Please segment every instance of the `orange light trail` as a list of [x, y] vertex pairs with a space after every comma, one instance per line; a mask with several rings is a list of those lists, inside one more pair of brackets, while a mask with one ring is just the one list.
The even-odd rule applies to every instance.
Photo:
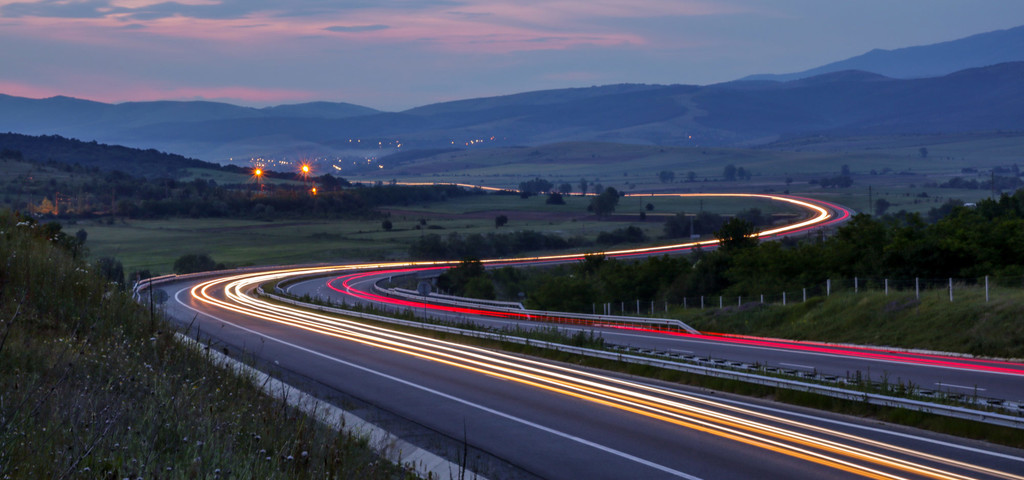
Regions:
[[[193, 297], [209, 305], [262, 320], [394, 352], [509, 381], [650, 418], [870, 478], [887, 479], [905, 478], [899, 472], [935, 479], [964, 479], [972, 477], [945, 469], [951, 468], [1003, 478], [1020, 480], [1024, 477], [945, 458], [826, 428], [653, 386], [506, 354], [367, 325], [351, 320], [269, 303], [245, 293], [257, 285], [293, 276], [361, 269], [369, 265], [285, 270], [220, 278], [196, 285], [191, 291]], [[227, 300], [219, 300], [213, 292], [222, 293]], [[911, 459], [897, 458], [895, 453]]]
[[[869, 478], [898, 479], [907, 474], [936, 479], [966, 479], [970, 477], [949, 469], [978, 473], [999, 478], [1024, 480], [1021, 476], [942, 457], [823, 427], [635, 382], [482, 349], [367, 325], [352, 320], [270, 303], [246, 293], [258, 285], [292, 277], [357, 272], [359, 276], [447, 268], [456, 263], [451, 261], [396, 262], [289, 269], [224, 277], [201, 283], [191, 289], [191, 296], [202, 303], [257, 319], [386, 350], [547, 391], [672, 424]], [[814, 200], [780, 196], [749, 194], [716, 194], [711, 196], [764, 198], [788, 202], [808, 209], [814, 217], [804, 221], [757, 233], [761, 237], [792, 233], [845, 220], [850, 213], [841, 207]], [[678, 251], [718, 243], [714, 240], [665, 246], [604, 252], [607, 256], [626, 256]], [[584, 256], [571, 254], [484, 261], [493, 264], [575, 260]], [[694, 194], [670, 194], [674, 196], [698, 196]], [[219, 299], [215, 293], [224, 295], [226, 300]], [[410, 302], [417, 307], [425, 304]]]

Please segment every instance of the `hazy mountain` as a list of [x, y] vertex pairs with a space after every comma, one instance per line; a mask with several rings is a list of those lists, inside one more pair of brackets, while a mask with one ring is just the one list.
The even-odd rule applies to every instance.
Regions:
[[757, 80], [788, 81], [846, 70], [858, 70], [875, 73], [894, 78], [919, 78], [945, 75], [961, 70], [1009, 62], [1024, 61], [1024, 25], [1014, 28], [979, 34], [956, 40], [934, 44], [890, 50], [876, 49], [861, 55], [801, 72], [786, 74], [765, 74], [748, 76], [741, 80]]
[[376, 110], [368, 107], [345, 103], [323, 102], [311, 102], [309, 103], [274, 106], [261, 109], [261, 111], [272, 116], [277, 116], [303, 118], [314, 118], [335, 119], [366, 115], [380, 112]]
[[924, 134], [1024, 129], [1024, 61], [964, 70], [937, 78], [897, 79], [861, 71], [841, 71], [787, 82], [739, 81], [707, 86], [619, 85], [533, 92], [428, 105], [397, 113], [380, 112], [355, 105], [318, 103], [256, 109], [209, 102], [146, 102], [112, 105], [60, 97], [42, 100], [0, 96], [0, 130], [32, 134], [51, 134], [142, 148], [153, 148], [222, 163], [230, 158], [333, 155], [358, 157], [379, 156], [393, 152], [399, 142], [406, 150], [542, 144], [565, 141], [596, 141], [656, 145], [706, 146], [757, 145], [788, 137], [815, 135]]

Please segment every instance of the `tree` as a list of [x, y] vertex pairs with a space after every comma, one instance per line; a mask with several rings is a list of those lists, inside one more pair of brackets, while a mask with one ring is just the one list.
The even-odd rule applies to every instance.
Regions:
[[726, 222], [719, 230], [715, 232], [715, 236], [720, 242], [721, 248], [724, 252], [731, 253], [758, 245], [757, 238], [753, 236], [756, 232], [755, 226], [748, 221], [737, 217], [734, 217]]
[[572, 193], [572, 186], [570, 183], [566, 182], [565, 183], [561, 183], [558, 188], [558, 191], [564, 195], [567, 195]]
[[880, 198], [875, 201], [874, 209], [875, 211], [875, 215], [880, 216], [884, 215], [885, 213], [891, 205], [889, 201], [883, 198]]
[[664, 235], [668, 238], [676, 238], [689, 237], [692, 220], [684, 213], [680, 212], [666, 220], [664, 224]]
[[123, 266], [121, 262], [111, 257], [100, 257], [96, 262], [98, 273], [108, 281], [123, 287], [125, 282]]
[[921, 158], [927, 158], [928, 154], [929, 153], [927, 148], [926, 147], [922, 147], [920, 148], [919, 148], [918, 152]]
[[217, 264], [208, 254], [186, 254], [175, 260], [173, 267], [175, 273], [180, 274], [185, 274], [209, 271], [217, 269]]
[[521, 182], [519, 185], [520, 194], [525, 197], [543, 192], [548, 192], [552, 190], [553, 184], [549, 181], [548, 181], [538, 177], [532, 180]]
[[669, 183], [673, 182], [675, 178], [675, 173], [672, 171], [664, 170], [658, 173], [659, 180], [663, 183]]
[[391, 231], [393, 227], [392, 223], [389, 219], [385, 219], [381, 224], [382, 228], [386, 231]]
[[565, 201], [563, 198], [562, 194], [553, 191], [549, 195], [545, 203], [552, 205], [564, 205]]
[[618, 191], [612, 187], [607, 187], [603, 192], [591, 199], [591, 202], [588, 210], [592, 211], [599, 216], [606, 216], [613, 213], [619, 201], [620, 196]]
[[493, 284], [482, 263], [476, 259], [466, 259], [457, 266], [450, 269], [438, 277], [437, 282], [438, 288], [458, 296], [465, 296], [475, 298], [493, 299], [495, 295]]
[[588, 182], [585, 178], [581, 178], [579, 183], [580, 193], [581, 195], [585, 195], [587, 193], [588, 189]]
[[695, 182], [697, 176], [695, 172], [693, 171], [688, 171], [686, 175], [686, 178], [687, 182]]
[[495, 228], [499, 228], [507, 224], [509, 220], [507, 216], [503, 214], [499, 214], [501, 215], [496, 216], [494, 222], [495, 224]]
[[732, 164], [728, 164], [723, 169], [723, 177], [725, 181], [735, 181], [737, 173], [737, 167]]

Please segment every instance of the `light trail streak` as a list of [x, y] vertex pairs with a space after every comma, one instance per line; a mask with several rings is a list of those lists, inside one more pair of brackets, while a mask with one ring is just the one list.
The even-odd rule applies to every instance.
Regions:
[[[333, 290], [371, 302], [413, 309], [418, 308], [467, 315], [474, 315], [507, 319], [597, 326], [682, 336], [687, 338], [769, 348], [785, 349], [897, 363], [909, 363], [956, 370], [969, 370], [1008, 375], [1024, 375], [1024, 368], [1019, 363], [971, 359], [970, 362], [946, 356], [911, 353], [865, 347], [850, 347], [802, 341], [791, 341], [734, 335], [703, 333], [699, 335], [675, 331], [670, 328], [659, 330], [639, 326], [626, 322], [586, 320], [568, 314], [560, 315], [510, 312], [485, 308], [455, 307], [392, 298], [358, 289], [351, 285], [355, 281], [373, 276], [411, 274], [430, 268], [445, 268], [456, 262], [433, 262], [419, 268], [413, 263], [402, 264], [401, 270], [365, 272], [335, 279], [326, 285]], [[835, 204], [801, 197], [758, 194], [674, 194], [626, 194], [632, 197], [701, 197], [766, 199], [794, 204], [811, 212], [812, 217], [801, 222], [759, 232], [758, 237], [765, 238], [775, 235], [787, 235], [843, 221], [850, 217], [850, 211]], [[662, 253], [679, 253], [693, 248], [717, 245], [717, 239], [663, 246], [602, 252], [596, 253], [612, 257], [624, 257]], [[482, 263], [510, 265], [582, 260], [586, 255], [578, 254], [482, 260]], [[342, 281], [342, 289], [333, 285], [336, 280]]]
[[[829, 429], [683, 394], [674, 391], [504, 354], [367, 325], [344, 319], [272, 304], [249, 296], [244, 292], [256, 285], [299, 274], [322, 273], [331, 267], [316, 269], [295, 269], [222, 278], [196, 285], [191, 292], [194, 298], [202, 302], [259, 319], [387, 350], [518, 383], [673, 424], [871, 478], [905, 478], [887, 470], [900, 471], [929, 478], [946, 479], [964, 479], [969, 477], [917, 462], [925, 461], [1002, 478], [1022, 479], [1015, 475], [943, 458]], [[854, 443], [919, 459], [911, 461], [872, 451]], [[222, 291], [228, 301], [217, 299], [212, 290]]]
[[[398, 262], [288, 269], [220, 278], [196, 285], [191, 291], [193, 298], [208, 305], [257, 319], [393, 352], [508, 381], [687, 428], [869, 478], [904, 478], [897, 472], [937, 479], [962, 479], [971, 478], [943, 467], [1009, 479], [1024, 480], [1021, 476], [950, 459], [823, 427], [639, 383], [476, 348], [371, 326], [353, 321], [273, 304], [250, 296], [245, 292], [257, 285], [297, 276], [350, 273], [341, 277], [342, 288], [330, 287], [368, 301], [383, 302], [412, 308], [427, 307], [426, 303], [392, 299], [362, 291], [352, 286], [354, 281], [374, 276], [408, 274], [430, 269], [450, 268], [455, 261], [432, 261], [428, 262]], [[808, 220], [757, 233], [759, 237], [789, 234], [842, 221], [849, 217], [848, 210], [827, 203], [794, 197], [750, 194], [702, 194], [708, 196], [764, 198], [787, 202], [808, 209], [814, 216]], [[628, 256], [678, 252], [701, 246], [712, 246], [718, 241], [703, 241], [664, 246], [603, 252], [607, 256]], [[705, 335], [710, 339], [748, 343], [781, 348], [826, 349], [830, 347], [764, 339]], [[492, 311], [484, 309], [430, 305], [429, 308], [452, 312], [496, 317], [536, 319], [536, 315]], [[507, 264], [570, 261], [584, 258], [581, 253], [483, 261], [492, 264]], [[665, 194], [657, 196], [700, 196], [696, 194]], [[890, 354], [865, 350], [866, 354], [882, 356]], [[222, 293], [227, 300], [220, 300], [215, 293]]]
[[983, 359], [971, 359], [970, 363], [963, 359], [935, 354], [916, 353], [859, 346], [849, 346], [831, 345], [818, 342], [801, 342], [789, 340], [718, 334], [694, 334], [648, 329], [630, 326], [608, 325], [609, 328], [656, 333], [693, 339], [704, 340], [717, 343], [726, 343], [782, 349], [796, 350], [823, 354], [879, 360], [897, 363], [910, 363], [948, 369], [982, 371], [990, 373], [1020, 376], [1024, 375], [1024, 369], [1021, 364], [1006, 361]]

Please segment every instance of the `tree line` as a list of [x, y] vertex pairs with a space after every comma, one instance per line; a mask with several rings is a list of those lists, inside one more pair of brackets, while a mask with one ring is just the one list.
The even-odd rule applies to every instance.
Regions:
[[727, 220], [716, 232], [724, 247], [713, 250], [699, 250], [688, 256], [660, 256], [637, 261], [590, 256], [575, 264], [541, 269], [518, 270], [514, 273], [478, 270], [476, 274], [487, 276], [495, 292], [527, 292], [526, 305], [541, 309], [590, 312], [595, 303], [642, 300], [681, 302], [684, 297], [711, 296], [717, 295], [755, 297], [759, 294], [799, 289], [812, 285], [822, 285], [830, 278], [886, 278], [898, 280], [959, 278], [975, 279], [989, 275], [997, 279], [1024, 278], [1024, 193], [1020, 192], [980, 202], [975, 207], [948, 207], [945, 215], [928, 224], [921, 215], [904, 213], [876, 218], [860, 213], [830, 236], [760, 242], [745, 236], [755, 230], [749, 221], [739, 218]]

